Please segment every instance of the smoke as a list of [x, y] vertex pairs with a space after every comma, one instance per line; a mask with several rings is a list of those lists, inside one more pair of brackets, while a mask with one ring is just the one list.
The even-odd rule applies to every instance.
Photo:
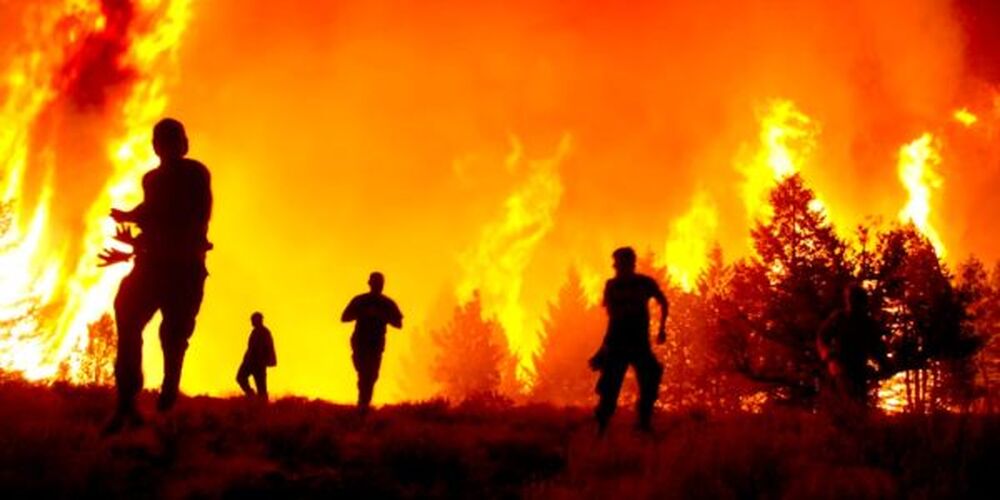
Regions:
[[[211, 277], [185, 375], [186, 390], [232, 391], [231, 377], [218, 367], [239, 365], [250, 310], [265, 312], [283, 362], [271, 379], [276, 390], [351, 400], [354, 380], [347, 343], [350, 327], [336, 322], [341, 309], [376, 268], [387, 275], [386, 292], [402, 305], [408, 328], [430, 329], [448, 318], [456, 284], [487, 280], [489, 268], [472, 277], [461, 263], [532, 173], [507, 167], [511, 136], [519, 137], [520, 158], [548, 158], [565, 133], [573, 137], [572, 153], [559, 164], [560, 195], [547, 227], [508, 278], [517, 284], [518, 314], [531, 326], [557, 291], [569, 265], [581, 265], [592, 290], [609, 268], [609, 252], [622, 244], [659, 250], [677, 234], [697, 233], [698, 249], [717, 239], [730, 258], [748, 251], [744, 175], [736, 168], [738, 152], [758, 144], [758, 108], [775, 99], [787, 99], [819, 126], [814, 149], [800, 168], [838, 225], [849, 227], [871, 213], [893, 219], [908, 198], [895, 173], [898, 148], [928, 130], [944, 127], [957, 106], [982, 112], [986, 97], [970, 98], [970, 89], [995, 51], [963, 28], [964, 13], [947, 0], [830, 1], [618, 2], [515, 1], [511, 2], [247, 2], [223, 0], [196, 4], [179, 53], [179, 80], [166, 84], [167, 114], [181, 118], [190, 130], [192, 154], [212, 169], [217, 202], [210, 237], [217, 246], [209, 258]], [[93, 126], [57, 117], [83, 115], [97, 121], [131, 73], [116, 57], [123, 25], [133, 22], [127, 2], [106, 1], [104, 34], [60, 83], [62, 104], [74, 112], [52, 112], [44, 142], [59, 156], [61, 191], [85, 200], [103, 174], [96, 151], [113, 122]], [[981, 190], [967, 175], [975, 166], [949, 163], [947, 144], [943, 149], [941, 202], [950, 219], [973, 221], [1000, 205], [1000, 199], [984, 199], [977, 213], [956, 198], [962, 189]], [[941, 230], [945, 244], [992, 259], [1000, 255], [999, 243], [963, 236], [985, 226], [971, 222], [967, 230]], [[388, 357], [379, 391], [398, 395], [406, 367]], [[485, 310], [509, 308], [500, 302], [484, 304]], [[691, 215], [709, 205], [714, 215]], [[66, 225], [75, 208], [65, 208]]]
[[[610, 251], [621, 243], [660, 250], [694, 199], [711, 200], [717, 229], [704, 239], [720, 241], [729, 257], [745, 254], [748, 224], [740, 174], [734, 164], [738, 151], [757, 144], [759, 107], [774, 99], [788, 99], [820, 126], [815, 149], [801, 170], [839, 224], [851, 226], [869, 213], [894, 218], [907, 199], [895, 173], [897, 148], [948, 117], [963, 100], [964, 35], [950, 1], [893, 2], [630, 2], [528, 2], [258, 3], [224, 1], [198, 5], [181, 56], [182, 82], [171, 90], [170, 113], [185, 119], [191, 131], [193, 154], [213, 168], [218, 204], [211, 237], [217, 243], [201, 332], [235, 332], [194, 342], [191, 372], [206, 390], [228, 390], [229, 379], [211, 374], [221, 359], [238, 365], [244, 313], [257, 307], [269, 313], [279, 348], [298, 364], [275, 372], [277, 388], [349, 400], [353, 382], [346, 340], [350, 327], [337, 325], [335, 316], [373, 268], [387, 273], [387, 293], [398, 300], [412, 327], [432, 327], [448, 316], [439, 299], [468, 277], [461, 263], [529, 174], [506, 166], [512, 134], [520, 139], [523, 158], [546, 158], [565, 132], [573, 136], [573, 152], [558, 168], [563, 191], [550, 227], [510, 279], [519, 283], [519, 308], [525, 318], [538, 318], [573, 263], [604, 275]], [[387, 391], [407, 376], [401, 365], [388, 363], [383, 379]]]

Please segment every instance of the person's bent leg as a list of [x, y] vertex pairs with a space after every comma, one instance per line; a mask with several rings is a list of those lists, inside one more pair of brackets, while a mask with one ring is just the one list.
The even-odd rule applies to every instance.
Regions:
[[615, 356], [608, 356], [605, 361], [596, 386], [596, 391], [599, 397], [598, 403], [595, 409], [595, 416], [601, 433], [603, 433], [616, 410], [621, 388], [628, 365], [625, 361]]
[[637, 380], [639, 387], [639, 397], [637, 403], [637, 409], [638, 427], [643, 430], [651, 430], [651, 421], [653, 409], [656, 402], [662, 377], [663, 367], [656, 359], [654, 353], [650, 352], [642, 355], [636, 360], [635, 365]]
[[137, 416], [136, 398], [143, 385], [142, 362], [142, 333], [145, 326], [155, 313], [156, 308], [150, 286], [137, 269], [123, 280], [115, 299], [114, 304], [117, 335], [117, 351], [114, 370], [118, 401], [114, 417], [109, 425], [109, 431], [114, 431], [123, 426], [127, 417]]
[[168, 411], [173, 406], [177, 399], [183, 363], [189, 340], [194, 330], [203, 295], [204, 280], [206, 275], [203, 266], [187, 267], [170, 270], [176, 275], [166, 277], [171, 280], [172, 286], [164, 288], [161, 308], [162, 320], [160, 327], [160, 338], [164, 359], [164, 373], [157, 408], [162, 412]]
[[249, 367], [245, 361], [240, 366], [236, 376], [236, 380], [239, 386], [246, 396], [250, 397], [255, 395], [254, 389], [250, 386], [249, 381], [251, 374]]

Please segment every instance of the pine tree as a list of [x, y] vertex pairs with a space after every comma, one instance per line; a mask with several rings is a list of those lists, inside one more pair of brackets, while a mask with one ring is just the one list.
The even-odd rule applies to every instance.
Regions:
[[535, 383], [532, 389], [532, 398], [563, 405], [588, 405], [593, 403], [595, 375], [588, 367], [588, 360], [601, 344], [606, 321], [601, 308], [589, 304], [579, 274], [575, 269], [570, 269], [566, 282], [559, 291], [557, 300], [549, 305], [548, 313], [544, 320], [540, 352], [534, 358], [536, 373]]
[[784, 179], [769, 195], [774, 214], [769, 220], [758, 222], [752, 233], [756, 256], [734, 266], [733, 271], [731, 304], [728, 313], [721, 320], [725, 329], [727, 351], [730, 363], [750, 379], [763, 385], [771, 401], [785, 401], [808, 406], [813, 404], [822, 372], [815, 346], [815, 335], [823, 321], [840, 306], [843, 288], [853, 279], [845, 255], [846, 246], [837, 236], [822, 211], [813, 207], [814, 195], [797, 174]]
[[952, 347], [954, 355], [943, 361], [942, 394], [945, 404], [963, 409], [971, 407], [973, 401], [985, 394], [985, 386], [979, 374], [981, 370], [980, 364], [982, 349], [989, 342], [991, 334], [990, 315], [994, 296], [986, 268], [981, 260], [971, 257], [959, 265], [956, 286], [957, 297], [962, 313], [959, 336], [952, 340], [960, 344]]
[[496, 320], [483, 320], [480, 297], [477, 292], [470, 302], [456, 307], [452, 318], [446, 326], [431, 333], [437, 348], [437, 353], [432, 371], [435, 380], [440, 386], [442, 395], [451, 399], [464, 399], [494, 396], [501, 392], [504, 371], [509, 371], [512, 358], [501, 326]]
[[991, 414], [996, 410], [1000, 395], [1000, 262], [996, 262], [988, 278], [987, 297], [976, 320], [983, 335], [983, 347], [977, 357], [978, 372], [984, 391], [983, 409]]

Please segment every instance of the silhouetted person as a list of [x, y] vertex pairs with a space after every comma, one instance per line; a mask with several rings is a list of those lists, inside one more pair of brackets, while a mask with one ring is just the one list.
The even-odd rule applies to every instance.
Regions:
[[871, 317], [867, 293], [863, 288], [857, 285], [849, 285], [843, 290], [843, 307], [833, 312], [820, 328], [817, 334], [816, 343], [818, 354], [826, 366], [827, 375], [835, 391], [848, 402], [868, 406], [869, 382], [874, 380], [876, 374], [869, 366], [869, 360], [873, 360], [883, 369], [887, 363], [886, 350], [881, 338], [881, 331], [877, 322]]
[[657, 397], [662, 374], [662, 367], [652, 351], [649, 339], [650, 320], [649, 313], [649, 301], [654, 298], [660, 305], [660, 321], [657, 342], [662, 345], [666, 340], [665, 328], [669, 305], [664, 294], [654, 279], [635, 272], [636, 256], [632, 247], [622, 247], [613, 252], [615, 277], [607, 281], [603, 295], [603, 303], [609, 318], [607, 330], [601, 348], [590, 361], [591, 367], [601, 372], [596, 389], [599, 399], [595, 414], [601, 433], [603, 433], [616, 409], [620, 391], [627, 369], [631, 365], [636, 373], [639, 389], [639, 399], [637, 404], [638, 428], [645, 431], [651, 430], [651, 419], [653, 407]]
[[[248, 397], [256, 396], [265, 403], [268, 399], [267, 382], [267, 368], [276, 366], [277, 362], [271, 331], [263, 324], [263, 315], [259, 312], [254, 312], [251, 316], [251, 323], [253, 328], [249, 337], [246, 351], [236, 376], [237, 383]], [[252, 375], [256, 391], [249, 385], [249, 379]]]
[[[114, 302], [118, 339], [115, 374], [118, 396], [116, 411], [106, 430], [113, 433], [125, 425], [142, 421], [136, 407], [136, 397], [143, 385], [142, 364], [142, 331], [158, 310], [162, 316], [159, 334], [164, 360], [164, 373], [157, 409], [162, 412], [169, 410], [176, 401], [183, 360], [202, 300], [206, 276], [205, 255], [211, 246], [206, 237], [212, 205], [209, 171], [203, 164], [185, 157], [188, 151], [188, 141], [182, 123], [172, 119], [163, 119], [153, 129], [153, 147], [161, 163], [142, 178], [143, 201], [131, 211], [112, 210], [111, 217], [120, 224], [116, 238], [134, 246], [131, 254], [116, 250], [105, 250], [101, 255], [102, 265], [109, 265], [128, 260], [134, 256], [134, 268], [122, 281]], [[141, 232], [135, 237], [125, 224], [134, 224]]]
[[358, 407], [362, 412], [367, 411], [372, 398], [374, 385], [377, 380], [385, 344], [387, 325], [391, 325], [397, 329], [402, 328], [402, 314], [394, 301], [381, 293], [384, 287], [384, 276], [378, 272], [372, 272], [368, 281], [370, 291], [353, 298], [344, 310], [341, 320], [345, 322], [355, 321], [355, 327], [351, 338], [352, 360], [358, 375], [357, 383], [358, 391]]

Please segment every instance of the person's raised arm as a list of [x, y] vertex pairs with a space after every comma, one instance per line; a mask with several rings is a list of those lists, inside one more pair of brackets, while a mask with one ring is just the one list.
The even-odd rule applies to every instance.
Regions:
[[145, 200], [148, 196], [148, 192], [150, 179], [150, 174], [148, 173], [142, 178], [142, 184], [144, 200], [130, 210], [124, 210], [112, 208], [109, 216], [117, 223], [132, 223], [141, 224], [145, 218], [146, 206]]

